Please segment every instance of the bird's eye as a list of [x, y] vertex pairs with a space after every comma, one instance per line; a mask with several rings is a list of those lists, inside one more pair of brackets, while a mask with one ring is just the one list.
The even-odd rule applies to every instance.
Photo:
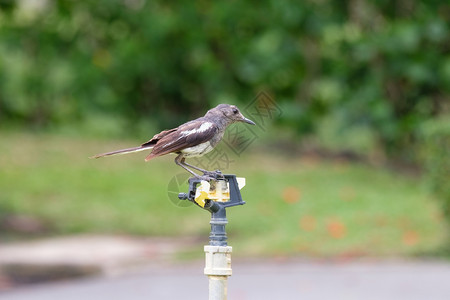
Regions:
[[232, 110], [234, 114], [237, 114], [238, 113], [238, 109], [237, 108], [233, 108]]

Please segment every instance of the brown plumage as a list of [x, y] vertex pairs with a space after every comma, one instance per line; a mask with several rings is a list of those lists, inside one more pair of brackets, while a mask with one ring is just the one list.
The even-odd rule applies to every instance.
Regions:
[[185, 157], [201, 156], [213, 150], [222, 138], [227, 127], [231, 124], [237, 122], [243, 122], [254, 125], [254, 122], [244, 117], [235, 105], [221, 104], [216, 107], [208, 111], [205, 116], [185, 123], [176, 128], [163, 131], [155, 135], [147, 142], [137, 147], [123, 149], [96, 155], [91, 158], [93, 158], [137, 152], [147, 150], [152, 150], [145, 159], [146, 162], [156, 157], [172, 153], [179, 154], [175, 159], [176, 164], [182, 167], [195, 176], [201, 177], [188, 168], [189, 166], [206, 174], [209, 172], [199, 168], [185, 163]]

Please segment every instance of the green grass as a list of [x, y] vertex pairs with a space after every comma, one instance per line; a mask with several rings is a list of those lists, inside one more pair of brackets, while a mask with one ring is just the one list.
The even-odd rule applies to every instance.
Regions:
[[[305, 255], [309, 256], [410, 255], [433, 252], [441, 243], [444, 237], [444, 223], [434, 200], [426, 192], [419, 179], [407, 177], [381, 169], [343, 162], [324, 162], [312, 158], [290, 157], [257, 154], [255, 149], [248, 149], [243, 157], [233, 157], [234, 162], [227, 171], [247, 178], [247, 185], [242, 191], [246, 205], [228, 209], [229, 224], [227, 228], [230, 244], [236, 248], [236, 255]], [[96, 153], [134, 145], [140, 142], [131, 140], [113, 141], [54, 135], [6, 132], [0, 132], [0, 215], [15, 214], [34, 216], [46, 222], [55, 234], [91, 232], [162, 236], [176, 236], [185, 235], [203, 237], [206, 243], [209, 230], [209, 214], [195, 206], [179, 207], [168, 199], [168, 184], [175, 174], [184, 174], [173, 162], [173, 156], [167, 156], [144, 163], [145, 153], [94, 160], [87, 157]]]

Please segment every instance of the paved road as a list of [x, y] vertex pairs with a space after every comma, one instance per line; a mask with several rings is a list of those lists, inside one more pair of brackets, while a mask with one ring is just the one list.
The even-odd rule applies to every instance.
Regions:
[[[367, 300], [407, 300], [450, 300], [450, 263], [440, 262], [368, 261], [344, 263], [303, 262], [262, 263], [264, 264], [233, 261], [233, 275], [229, 280], [229, 299], [234, 300], [261, 299], [286, 299], [321, 300], [325, 299], [342, 300], [362, 299]], [[207, 278], [202, 274], [203, 266], [202, 261], [194, 264], [166, 267], [154, 267], [118, 277], [87, 279], [54, 284], [42, 285], [0, 293], [1, 300], [70, 300], [75, 299], [116, 300], [181, 299], [207, 299]]]

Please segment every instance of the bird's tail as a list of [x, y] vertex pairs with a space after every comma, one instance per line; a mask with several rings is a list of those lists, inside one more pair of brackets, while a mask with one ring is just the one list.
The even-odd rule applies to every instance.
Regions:
[[108, 156], [119, 155], [131, 153], [138, 152], [151, 149], [153, 148], [153, 144], [152, 146], [141, 146], [130, 148], [123, 149], [109, 152], [99, 154], [89, 157], [92, 158], [98, 158]]

